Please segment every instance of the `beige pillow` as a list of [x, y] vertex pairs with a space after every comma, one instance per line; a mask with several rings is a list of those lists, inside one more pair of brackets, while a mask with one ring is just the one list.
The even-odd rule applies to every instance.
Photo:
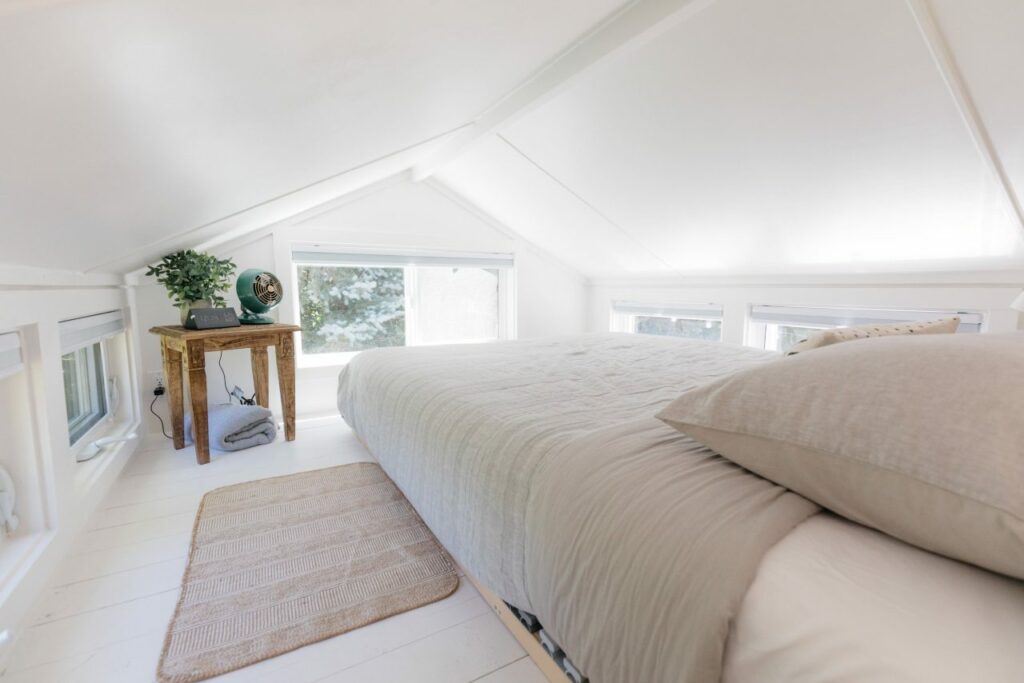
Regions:
[[1004, 335], [941, 335], [878, 337], [783, 359], [740, 372], [685, 393], [660, 412], [658, 417], [729, 459], [844, 516], [929, 550], [1024, 579], [1024, 332]]
[[880, 336], [919, 334], [955, 333], [960, 325], [960, 317], [947, 318], [929, 321], [889, 324], [872, 324], [841, 328], [823, 330], [800, 342], [787, 351], [787, 355], [794, 355], [798, 353], [845, 341]]

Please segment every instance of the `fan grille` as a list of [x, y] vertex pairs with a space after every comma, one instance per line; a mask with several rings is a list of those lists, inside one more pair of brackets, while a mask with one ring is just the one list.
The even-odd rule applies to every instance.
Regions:
[[253, 282], [252, 289], [255, 296], [260, 302], [266, 305], [274, 305], [281, 302], [282, 296], [282, 286], [279, 280], [274, 275], [264, 272], [257, 276]]

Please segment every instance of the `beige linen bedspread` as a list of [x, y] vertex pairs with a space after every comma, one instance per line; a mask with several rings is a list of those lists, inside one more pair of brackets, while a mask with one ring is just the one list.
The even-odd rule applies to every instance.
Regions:
[[527, 591], [545, 628], [594, 682], [719, 682], [730, 627], [764, 554], [796, 526], [819, 510], [814, 504], [727, 461], [658, 420], [648, 417], [610, 426], [573, 440], [539, 467], [532, 483], [526, 525]]
[[507, 601], [534, 613], [594, 683], [717, 682], [728, 628], [764, 552], [818, 508], [803, 499], [732, 465], [651, 416], [684, 390], [735, 370], [775, 358], [773, 354], [729, 345], [633, 335], [598, 334], [555, 339], [478, 345], [384, 349], [359, 354], [340, 375], [339, 410], [448, 550], [466, 569]]

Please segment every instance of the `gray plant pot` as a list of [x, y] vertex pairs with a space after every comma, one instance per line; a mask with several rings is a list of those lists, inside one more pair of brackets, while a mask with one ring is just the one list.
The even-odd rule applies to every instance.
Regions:
[[188, 314], [189, 309], [196, 308], [212, 308], [212, 303], [207, 300], [195, 300], [181, 305], [179, 308], [181, 325], [184, 325]]

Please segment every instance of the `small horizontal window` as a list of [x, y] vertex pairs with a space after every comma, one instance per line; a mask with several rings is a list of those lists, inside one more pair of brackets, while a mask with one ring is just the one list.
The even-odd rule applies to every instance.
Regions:
[[511, 256], [423, 256], [392, 254], [358, 254], [317, 251], [295, 251], [292, 256], [295, 263], [300, 321], [303, 329], [301, 349], [303, 354], [323, 356], [391, 346], [486, 342], [507, 338], [510, 327], [506, 302], [507, 278], [512, 265]]
[[980, 313], [948, 310], [872, 309], [851, 309], [756, 305], [751, 308], [748, 332], [748, 344], [755, 347], [784, 352], [821, 330], [872, 324], [893, 324], [924, 321], [959, 316], [961, 321], [958, 333], [977, 333], [981, 331], [983, 319]]
[[65, 400], [70, 444], [74, 445], [86, 433], [107, 415], [107, 400], [102, 342], [97, 342], [63, 355], [62, 360]]
[[712, 304], [660, 305], [631, 302], [612, 302], [612, 329], [617, 331], [713, 341], [722, 341], [722, 306]]

